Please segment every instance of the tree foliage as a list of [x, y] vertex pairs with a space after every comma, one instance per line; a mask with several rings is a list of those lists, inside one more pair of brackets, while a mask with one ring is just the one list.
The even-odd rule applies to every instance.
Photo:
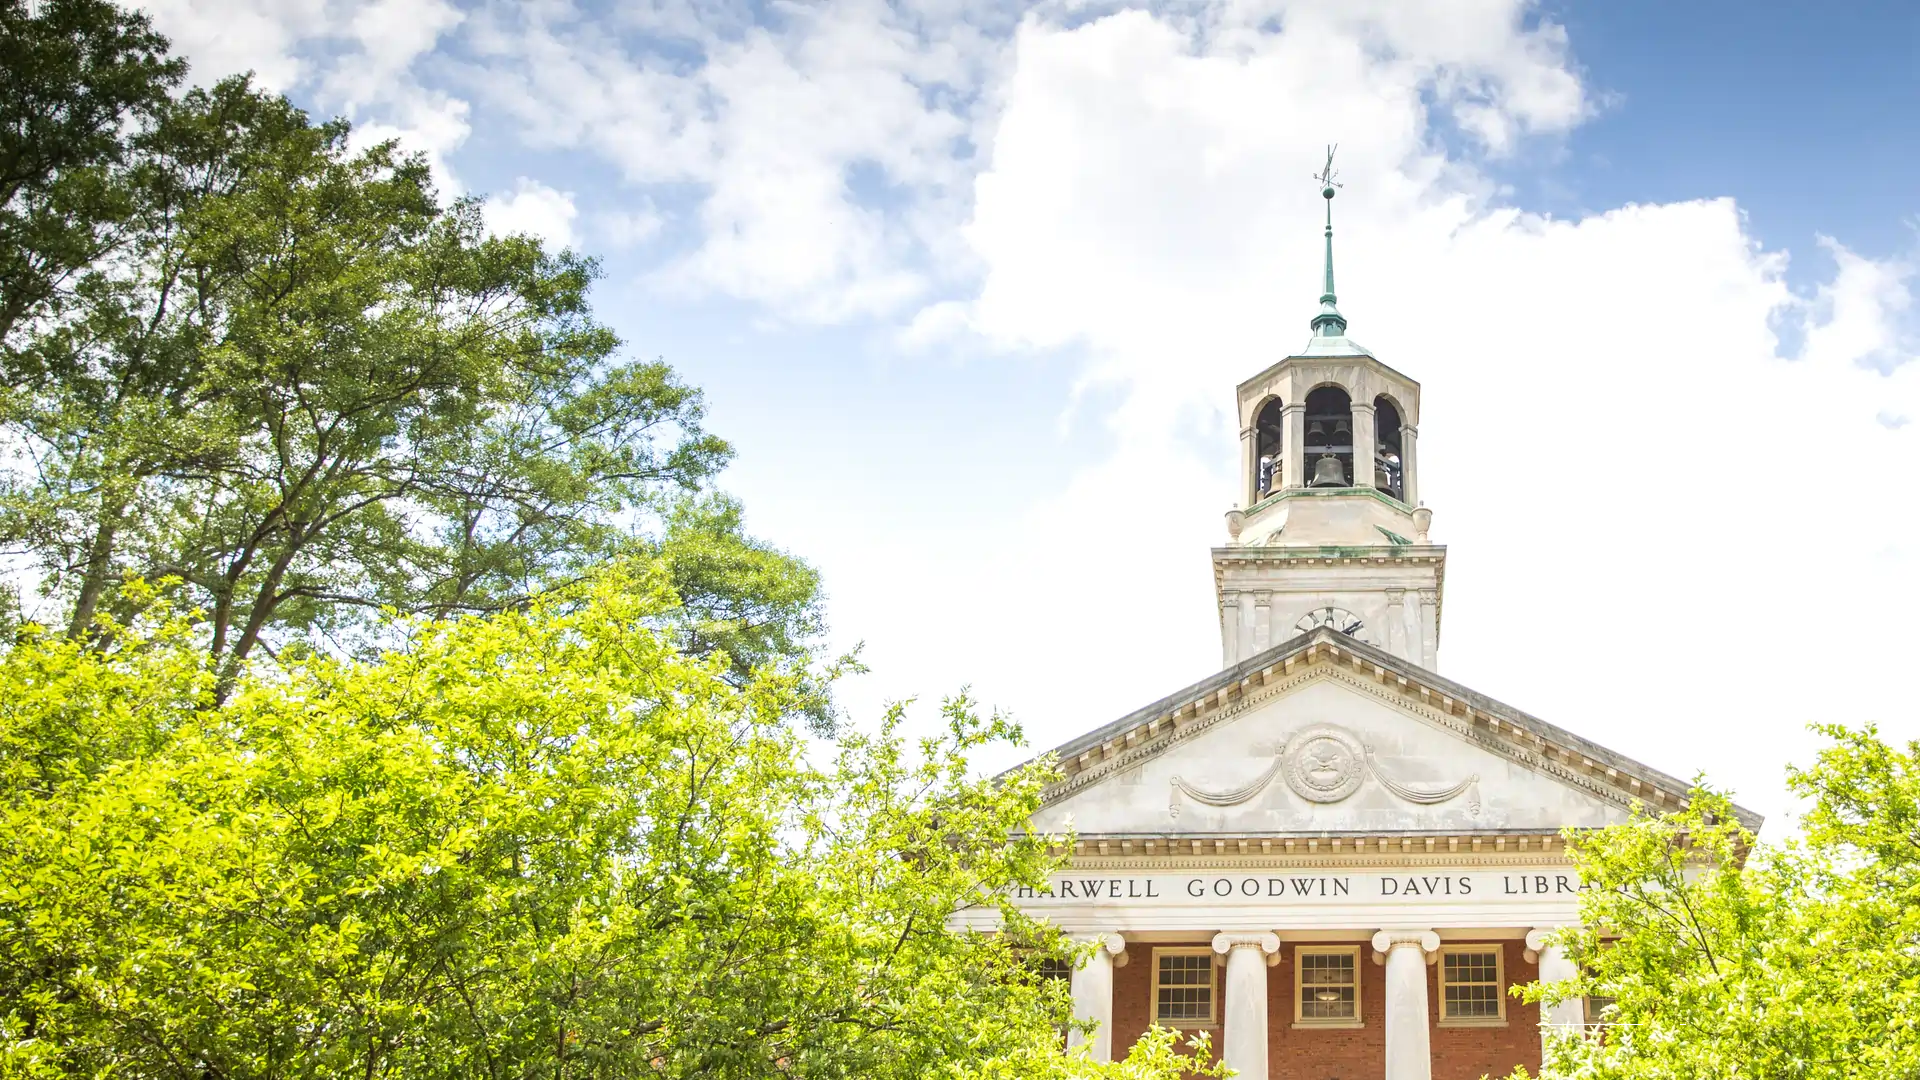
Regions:
[[[44, 217], [86, 234], [5, 283], [33, 313], [10, 326], [0, 379], [0, 428], [8, 438], [0, 487], [0, 542], [27, 556], [68, 633], [85, 634], [99, 612], [125, 614], [120, 591], [127, 580], [177, 581], [185, 602], [206, 612], [205, 645], [226, 687], [252, 655], [296, 641], [358, 648], [382, 608], [436, 616], [499, 611], [579, 578], [595, 563], [619, 555], [678, 560], [683, 647], [727, 652], [737, 682], [757, 663], [781, 661], [818, 630], [818, 580], [807, 566], [745, 534], [739, 508], [710, 489], [731, 450], [703, 427], [702, 397], [662, 362], [626, 359], [587, 303], [596, 264], [527, 236], [487, 235], [475, 199], [441, 200], [423, 159], [402, 155], [391, 142], [356, 150], [345, 122], [313, 123], [300, 109], [239, 79], [169, 97], [180, 68], [142, 21], [103, 3], [60, 0], [34, 20], [10, 0], [7, 52], [59, 55], [24, 70], [48, 83], [19, 93], [13, 153], [72, 135], [71, 161], [15, 161], [26, 178], [0, 226], [28, 232]], [[115, 195], [110, 228], [75, 209], [61, 185], [108, 182]], [[111, 54], [108, 61], [79, 62], [46, 42]], [[70, 283], [56, 304], [32, 300], [53, 277]]]
[[1897, 750], [1868, 730], [1822, 727], [1831, 742], [1810, 768], [1791, 772], [1792, 787], [1811, 802], [1800, 843], [1756, 849], [1754, 836], [1738, 825], [1725, 796], [1699, 789], [1683, 812], [1569, 837], [1572, 856], [1589, 889], [1582, 896], [1582, 929], [1565, 936], [1583, 977], [1575, 983], [1535, 985], [1527, 997], [1551, 1001], [1589, 994], [1611, 999], [1600, 1027], [1582, 1037], [1558, 1040], [1549, 1047], [1545, 1075], [1617, 1080], [1711, 1077], [1834, 1080], [1920, 1076], [1920, 743]]
[[16, 327], [58, 314], [79, 278], [125, 240], [138, 208], [130, 176], [143, 135], [185, 72], [184, 64], [167, 56], [166, 44], [142, 14], [123, 10], [107, 0], [0, 0], [0, 141], [0, 351], [12, 345]]
[[158, 606], [89, 643], [60, 635], [31, 635], [0, 658], [0, 830], [0, 1070], [15, 1076], [256, 1077], [1172, 1077], [1192, 1062], [1159, 1032], [1126, 1064], [1101, 1067], [1058, 1051], [1069, 1008], [1063, 984], [1037, 976], [1035, 958], [1070, 955], [1073, 945], [1006, 905], [1003, 935], [950, 932], [948, 915], [1042, 880], [1054, 863], [1046, 839], [1023, 831], [1051, 769], [1031, 766], [992, 782], [970, 777], [968, 755], [1018, 730], [959, 697], [946, 703], [937, 735], [907, 740], [903, 707], [828, 746], [810, 745], [783, 719], [807, 690], [794, 675], [765, 670], [736, 686], [720, 656], [690, 657], [655, 620], [679, 604], [660, 568], [618, 569], [501, 615], [406, 623], [403, 647], [370, 662], [307, 654], [217, 702], [190, 623]]

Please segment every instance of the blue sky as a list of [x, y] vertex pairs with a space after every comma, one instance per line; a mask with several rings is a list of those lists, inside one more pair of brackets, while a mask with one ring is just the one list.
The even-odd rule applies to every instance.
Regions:
[[1210, 673], [1219, 658], [1208, 554], [1233, 495], [1232, 385], [1304, 343], [1317, 289], [1320, 202], [1309, 179], [1330, 141], [1341, 146], [1340, 294], [1355, 337], [1424, 384], [1423, 491], [1449, 553], [1442, 673], [1675, 774], [1704, 770], [1762, 811], [1783, 810], [1782, 764], [1808, 752], [1807, 722], [1876, 720], [1894, 734], [1920, 734], [1896, 679], [1920, 635], [1920, 516], [1910, 492], [1920, 452], [1915, 310], [1920, 12], [1909, 5], [1341, 0], [996, 5], [936, 0], [772, 4], [457, 0], [148, 0], [204, 78], [248, 68], [308, 106], [432, 155], [448, 188], [485, 198], [494, 228], [535, 232], [603, 259], [597, 308], [639, 354], [664, 356], [709, 394], [711, 425], [741, 451], [727, 477], [758, 530], [822, 567], [837, 644], [865, 643], [874, 672], [846, 689], [856, 715], [891, 697], [972, 688], [1050, 746]]

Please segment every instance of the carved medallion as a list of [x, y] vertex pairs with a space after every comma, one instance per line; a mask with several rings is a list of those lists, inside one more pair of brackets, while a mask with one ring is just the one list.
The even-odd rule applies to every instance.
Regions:
[[1356, 791], [1364, 779], [1365, 765], [1362, 747], [1354, 737], [1339, 727], [1325, 725], [1306, 729], [1300, 733], [1288, 744], [1283, 772], [1288, 785], [1297, 795], [1311, 802], [1330, 803], [1345, 799]]

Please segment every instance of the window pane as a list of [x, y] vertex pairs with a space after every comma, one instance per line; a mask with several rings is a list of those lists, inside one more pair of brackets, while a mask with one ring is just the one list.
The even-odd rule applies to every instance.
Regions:
[[1330, 953], [1303, 953], [1296, 954], [1300, 975], [1300, 1017], [1304, 1020], [1353, 1019], [1357, 1017], [1357, 1003], [1355, 957], [1352, 952]]
[[1211, 955], [1159, 955], [1156, 1000], [1156, 1019], [1163, 1021], [1208, 1021], [1211, 1017], [1211, 1006], [1213, 963]]
[[1452, 1019], [1497, 1019], [1501, 1014], [1502, 1001], [1499, 980], [1499, 955], [1495, 950], [1470, 952], [1451, 952], [1443, 954], [1443, 1016]]

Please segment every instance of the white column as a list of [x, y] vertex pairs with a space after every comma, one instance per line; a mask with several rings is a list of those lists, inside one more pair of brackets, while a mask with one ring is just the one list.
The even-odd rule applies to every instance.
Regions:
[[1353, 456], [1353, 468], [1352, 487], [1375, 487], [1375, 474], [1376, 418], [1374, 406], [1369, 402], [1352, 402], [1350, 406], [1352, 422]]
[[1406, 642], [1407, 634], [1404, 603], [1405, 588], [1390, 588], [1385, 589], [1387, 595], [1386, 640], [1382, 643], [1391, 654], [1404, 658], [1410, 658]]
[[1236, 595], [1223, 592], [1220, 596], [1220, 606], [1223, 652], [1223, 667], [1231, 667], [1237, 662], [1239, 646], [1239, 608]]
[[1069, 1047], [1089, 1041], [1091, 1061], [1111, 1062], [1111, 1041], [1114, 968], [1126, 964], [1125, 939], [1115, 931], [1075, 937], [1079, 941], [1092, 941], [1096, 944], [1089, 958], [1073, 971], [1071, 978], [1071, 993], [1075, 1020], [1090, 1021], [1098, 1025], [1091, 1033], [1073, 1032], [1069, 1038]]
[[1221, 1048], [1222, 1060], [1244, 1080], [1264, 1080], [1268, 1077], [1267, 968], [1277, 960], [1280, 941], [1273, 932], [1222, 932], [1213, 937], [1212, 948], [1226, 958], [1224, 1009], [1224, 1028]]
[[1271, 592], [1263, 591], [1255, 594], [1255, 618], [1253, 632], [1253, 653], [1263, 652], [1274, 644], [1271, 631]]
[[1303, 403], [1283, 405], [1282, 412], [1284, 450], [1282, 466], [1283, 476], [1282, 487], [1291, 489], [1303, 487], [1305, 482], [1304, 463], [1304, 442], [1305, 428]]
[[1438, 615], [1437, 611], [1438, 599], [1437, 589], [1419, 589], [1421, 642], [1421, 665], [1429, 671], [1437, 670]]
[[1409, 506], [1418, 506], [1416, 482], [1417, 473], [1416, 456], [1417, 428], [1413, 425], [1403, 422], [1401, 430], [1402, 442], [1401, 452], [1402, 464], [1402, 501]]
[[[1577, 978], [1577, 969], [1560, 945], [1546, 940], [1554, 928], [1536, 928], [1528, 932], [1525, 941], [1527, 959], [1538, 963], [1540, 981], [1544, 983], [1568, 981]], [[1540, 1021], [1543, 1056], [1543, 1062], [1547, 1044], [1556, 1036], [1580, 1033], [1584, 1027], [1584, 1012], [1582, 999], [1574, 997], [1550, 1006], [1542, 1005]]]
[[1385, 1080], [1431, 1080], [1431, 1056], [1426, 968], [1438, 954], [1440, 939], [1432, 930], [1390, 929], [1377, 932], [1372, 939], [1373, 950], [1385, 956]]
[[1261, 497], [1258, 488], [1258, 452], [1256, 427], [1251, 423], [1241, 431], [1241, 457], [1244, 482], [1244, 498], [1240, 505], [1244, 508], [1252, 506]]

